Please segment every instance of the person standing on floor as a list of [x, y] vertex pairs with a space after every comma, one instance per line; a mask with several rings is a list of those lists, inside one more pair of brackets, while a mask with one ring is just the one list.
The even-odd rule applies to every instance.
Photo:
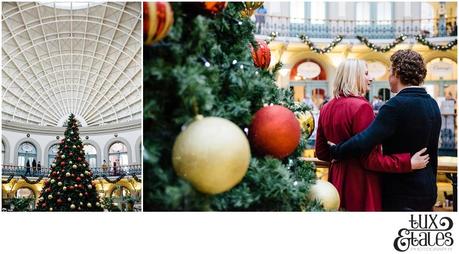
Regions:
[[370, 152], [375, 146], [381, 144], [385, 155], [408, 152], [413, 155], [420, 149], [427, 148], [430, 160], [425, 169], [403, 174], [385, 173], [382, 178], [382, 198], [383, 210], [390, 211], [432, 211], [437, 197], [437, 189], [436, 180], [438, 161], [438, 146], [441, 123], [441, 115], [437, 102], [426, 92], [425, 88], [421, 87], [427, 72], [422, 56], [413, 50], [408, 49], [395, 52], [390, 59], [391, 63], [389, 81], [391, 91], [397, 94], [385, 103], [381, 108], [375, 120], [367, 129], [344, 142], [330, 147], [330, 158], [338, 161], [350, 158], [358, 158], [363, 154]]

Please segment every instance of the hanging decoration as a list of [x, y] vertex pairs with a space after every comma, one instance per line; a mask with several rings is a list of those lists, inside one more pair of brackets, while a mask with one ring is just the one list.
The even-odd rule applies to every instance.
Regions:
[[29, 184], [36, 184], [40, 182], [43, 178], [43, 176], [38, 177], [35, 181], [29, 180], [26, 176], [22, 175], [21, 176], [21, 177], [23, 180]]
[[143, 2], [143, 12], [144, 16], [143, 18], [144, 28], [143, 26], [144, 34], [144, 45], [150, 46], [167, 36], [174, 21], [172, 8], [170, 4], [166, 2]]
[[214, 15], [219, 13], [224, 10], [227, 6], [228, 3], [226, 2], [202, 2], [202, 8], [207, 12]]
[[385, 46], [378, 46], [373, 43], [369, 41], [367, 37], [365, 37], [357, 35], [356, 37], [359, 41], [367, 46], [367, 47], [376, 52], [380, 52], [384, 53], [389, 51], [399, 44], [406, 40], [407, 38], [407, 36], [403, 34], [402, 34], [396, 38], [393, 42]]
[[300, 35], [299, 37], [303, 42], [309, 46], [310, 50], [315, 51], [313, 52], [321, 54], [328, 53], [337, 45], [341, 42], [344, 37], [345, 36], [339, 35], [326, 47], [322, 49], [320, 48], [315, 47], [314, 43], [309, 39], [309, 37], [303, 34], [304, 35]]
[[421, 35], [416, 35], [415, 37], [418, 42], [425, 46], [428, 46], [430, 50], [447, 51], [451, 49], [457, 45], [457, 38], [449, 42], [445, 45], [442, 45], [434, 44], [426, 39], [425, 36]]
[[208, 194], [218, 194], [229, 190], [239, 183], [246, 174], [249, 166], [251, 156], [249, 143], [245, 134], [239, 127], [232, 122], [226, 119], [217, 117], [206, 117], [198, 116], [195, 121], [186, 127], [177, 137], [173, 146], [172, 155], [172, 164], [177, 174], [191, 183], [198, 191]]
[[10, 175], [6, 180], [2, 180], [2, 184], [8, 184], [14, 177], [14, 175]]
[[275, 40], [276, 36], [277, 38], [277, 33], [275, 32], [271, 32], [270, 35], [270, 37], [264, 41], [268, 44]]
[[251, 17], [255, 11], [256, 10], [262, 6], [264, 2], [242, 2], [243, 6], [244, 6], [244, 10], [241, 11], [241, 15], [244, 17]]
[[249, 44], [253, 61], [255, 66], [262, 69], [266, 69], [269, 67], [271, 59], [271, 53], [269, 48], [265, 41], [257, 41], [257, 49], [255, 50], [251, 44]]

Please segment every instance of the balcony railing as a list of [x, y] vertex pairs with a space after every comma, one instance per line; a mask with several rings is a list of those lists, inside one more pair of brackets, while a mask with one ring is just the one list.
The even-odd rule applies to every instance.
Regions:
[[[105, 169], [101, 167], [95, 167], [89, 168], [92, 172], [94, 177], [102, 176], [111, 177], [117, 177], [125, 175], [130, 175], [141, 176], [142, 172], [141, 164], [134, 164], [130, 165], [118, 166], [116, 168], [112, 167]], [[51, 171], [50, 168], [41, 168], [40, 170], [36, 169], [34, 171], [31, 166], [28, 170], [25, 166], [9, 165], [2, 165], [2, 176], [14, 176], [37, 177], [48, 177]]]
[[256, 34], [261, 35], [269, 35], [275, 31], [279, 37], [298, 37], [299, 34], [304, 34], [312, 38], [333, 38], [338, 35], [353, 36], [360, 35], [372, 39], [392, 39], [402, 34], [413, 36], [420, 34], [430, 37], [440, 37], [457, 36], [457, 32], [456, 17], [446, 18], [424, 19], [405, 19], [383, 20], [346, 20], [332, 19], [320, 20], [302, 19], [280, 16], [275, 16], [259, 14], [255, 14]]

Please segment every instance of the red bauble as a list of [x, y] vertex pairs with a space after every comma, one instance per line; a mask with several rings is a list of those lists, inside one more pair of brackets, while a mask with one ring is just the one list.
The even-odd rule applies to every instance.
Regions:
[[73, 156], [73, 153], [71, 152], [68, 154], [71, 156]]
[[81, 179], [82, 178], [78, 177], [77, 176], [76, 181], [80, 182], [78, 181], [81, 181]]
[[169, 3], [165, 2], [143, 2], [143, 9], [144, 15], [143, 19], [144, 25], [144, 43], [149, 46], [161, 40], [166, 37], [173, 23], [173, 12], [171, 7]]
[[63, 147], [67, 149], [69, 147], [66, 145]]
[[61, 166], [65, 166], [65, 162], [63, 160], [61, 163]]
[[261, 155], [270, 155], [279, 159], [282, 159], [294, 152], [300, 141], [301, 133], [300, 125], [293, 112], [285, 107], [277, 105], [267, 106], [257, 111], [252, 120], [249, 132], [249, 140], [254, 149], [254, 151]]
[[203, 9], [212, 14], [216, 14], [220, 12], [226, 8], [228, 3], [226, 2], [203, 2], [202, 5], [203, 5]]
[[57, 204], [59, 204], [59, 205], [63, 202], [60, 198], [57, 200]]
[[80, 157], [78, 157], [77, 160], [80, 161], [83, 159]]
[[43, 203], [42, 206], [43, 208], [46, 207], [46, 203]]
[[81, 183], [80, 185], [79, 183], [78, 188], [83, 189], [83, 185]]
[[266, 69], [268, 68], [270, 64], [271, 56], [270, 50], [266, 42], [261, 40], [257, 41], [258, 45], [258, 47], [255, 51], [252, 45], [250, 45], [251, 52], [254, 63], [255, 66], [262, 69]]
[[69, 188], [67, 189], [74, 190], [74, 186], [69, 186], [71, 187], [67, 187]]

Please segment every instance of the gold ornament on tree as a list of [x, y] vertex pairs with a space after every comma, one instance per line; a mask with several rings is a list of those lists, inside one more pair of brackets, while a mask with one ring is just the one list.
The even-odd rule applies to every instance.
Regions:
[[315, 128], [315, 126], [314, 117], [311, 111], [308, 111], [304, 112], [296, 112], [295, 114], [300, 124], [300, 125], [302, 132], [306, 134], [306, 139], [310, 137], [312, 134]]
[[340, 199], [339, 194], [335, 187], [330, 183], [327, 181], [321, 180], [317, 180], [315, 184], [311, 186], [309, 196], [310, 199], [315, 200], [313, 199], [320, 201], [323, 205], [324, 209], [328, 211], [336, 211], [339, 209], [340, 205]]
[[241, 181], [248, 169], [250, 158], [250, 147], [246, 136], [240, 128], [229, 120], [217, 117], [209, 117], [201, 118], [188, 125], [177, 137], [174, 144], [172, 154], [172, 160], [173, 166], [177, 174], [191, 183], [198, 191], [209, 194], [218, 194], [229, 190]]
[[255, 11], [256, 10], [262, 6], [264, 2], [245, 2], [241, 3], [244, 5], [244, 10], [241, 11], [242, 17], [251, 17]]

